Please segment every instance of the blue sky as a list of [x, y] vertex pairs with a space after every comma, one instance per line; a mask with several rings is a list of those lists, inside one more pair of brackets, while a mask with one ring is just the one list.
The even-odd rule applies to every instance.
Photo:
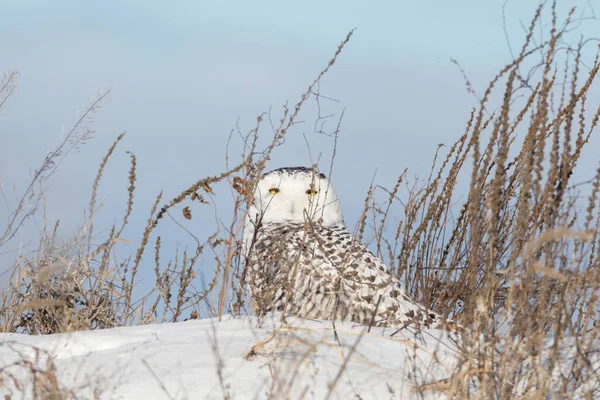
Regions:
[[[479, 92], [510, 59], [501, 17], [504, 0], [434, 1], [289, 1], [114, 1], [92, 2], [70, 1], [8, 1], [0, 1], [0, 71], [20, 70], [19, 88], [0, 116], [0, 178], [10, 203], [22, 191], [29, 175], [76, 119], [76, 114], [102, 89], [111, 88], [112, 94], [94, 118], [95, 138], [67, 159], [46, 195], [48, 220], [61, 219], [65, 237], [73, 232], [87, 208], [92, 182], [104, 153], [118, 134], [126, 129], [127, 135], [110, 163], [99, 191], [104, 200], [103, 223], [107, 229], [125, 208], [129, 149], [138, 156], [137, 209], [125, 238], [138, 242], [151, 202], [161, 189], [169, 199], [198, 179], [223, 170], [225, 148], [230, 131], [238, 124], [244, 133], [254, 126], [256, 115], [271, 109], [276, 121], [286, 100], [293, 104], [327, 62], [349, 30], [357, 28], [354, 36], [321, 86], [321, 93], [340, 101], [323, 103], [326, 112], [346, 111], [339, 140], [334, 181], [341, 198], [348, 225], [353, 226], [362, 207], [364, 195], [376, 172], [376, 183], [389, 186], [406, 167], [414, 175], [426, 175], [438, 143], [450, 144], [461, 135], [475, 98], [466, 91], [461, 73], [448, 59], [458, 59]], [[307, 140], [313, 156], [329, 161], [333, 141], [314, 132], [316, 109], [312, 103], [302, 115], [303, 124], [297, 125], [272, 160], [271, 167], [310, 164]], [[538, 2], [506, 1], [506, 30], [515, 50], [523, 40], [521, 23], [528, 25]], [[598, 21], [588, 21], [577, 31], [585, 35], [600, 31]], [[558, 14], [564, 16], [573, 2], [561, 1]], [[588, 1], [577, 1], [581, 12], [591, 13]], [[40, 219], [31, 222], [26, 235], [34, 235]], [[4, 221], [7, 209], [0, 206], [0, 221]], [[190, 225], [200, 233], [204, 227]]]

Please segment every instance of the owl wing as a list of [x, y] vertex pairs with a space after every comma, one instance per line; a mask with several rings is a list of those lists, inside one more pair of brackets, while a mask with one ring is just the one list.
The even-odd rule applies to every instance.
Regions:
[[251, 293], [256, 307], [263, 312], [277, 310], [307, 318], [334, 320], [348, 320], [365, 325], [402, 327], [415, 324], [426, 327], [439, 327], [442, 320], [440, 316], [414, 301], [406, 294], [399, 281], [388, 269], [382, 261], [364, 247], [343, 227], [324, 227], [315, 225], [307, 227], [280, 227], [267, 232], [257, 243], [253, 257], [253, 275], [250, 283]]
[[[423, 327], [438, 328], [443, 323], [441, 316], [418, 303], [407, 295], [400, 282], [389, 270], [381, 260], [353, 238], [351, 233], [343, 227], [319, 227], [312, 232], [310, 251], [304, 250], [305, 263], [312, 265], [312, 273], [307, 271], [307, 275], [326, 275], [332, 299], [327, 302], [336, 304], [339, 319], [348, 319], [366, 325], [404, 327], [415, 323]], [[304, 285], [303, 296], [308, 290], [310, 285]]]

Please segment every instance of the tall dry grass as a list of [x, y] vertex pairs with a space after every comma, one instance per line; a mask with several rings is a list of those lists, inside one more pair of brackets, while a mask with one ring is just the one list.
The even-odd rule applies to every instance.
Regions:
[[[381, 203], [369, 200], [367, 219], [376, 233], [376, 248], [416, 297], [464, 325], [462, 364], [448, 388], [450, 395], [459, 398], [571, 398], [576, 395], [592, 398], [600, 395], [597, 387], [586, 389], [587, 385], [599, 379], [597, 361], [599, 352], [600, 238], [600, 168], [585, 174], [593, 178], [585, 185], [574, 184], [572, 178], [586, 146], [597, 129], [600, 116], [600, 105], [586, 102], [600, 69], [598, 54], [585, 73], [582, 60], [583, 41], [570, 48], [562, 39], [571, 27], [574, 9], [564, 22], [559, 22], [554, 4], [550, 5], [551, 30], [544, 42], [536, 44], [533, 39], [544, 8], [542, 3], [531, 22], [520, 53], [494, 77], [470, 115], [464, 134], [454, 143], [440, 162], [436, 153], [430, 176], [422, 185], [403, 185], [407, 174], [402, 173], [393, 189], [384, 191], [388, 200]], [[402, 221], [395, 227], [388, 227], [389, 208], [400, 199], [402, 187], [408, 193]], [[458, 182], [470, 175], [470, 186], [466, 195], [457, 191]], [[572, 368], [556, 379], [556, 370], [566, 357]], [[490, 110], [490, 100], [495, 93], [502, 93], [500, 105]], [[565, 356], [565, 349], [575, 346], [576, 353]], [[385, 236], [386, 229], [395, 233], [393, 240]], [[533, 67], [528, 69], [532, 59], [543, 59]], [[587, 149], [598, 161], [597, 150]]]
[[[570, 47], [564, 36], [574, 27], [573, 12], [560, 21], [553, 4], [542, 4], [533, 17], [520, 52], [491, 81], [468, 118], [465, 130], [444, 153], [440, 147], [434, 155], [430, 176], [421, 181], [409, 183], [405, 170], [391, 188], [369, 187], [364, 211], [357, 228], [357, 238], [375, 237], [372, 248], [383, 258], [412, 295], [436, 310], [457, 320], [465, 327], [460, 367], [444, 389], [454, 398], [570, 398], [580, 391], [591, 398], [599, 394], [585, 388], [597, 373], [590, 357], [597, 352], [600, 282], [600, 167], [586, 185], [576, 185], [572, 179], [592, 134], [597, 134], [600, 107], [587, 101], [600, 69], [598, 56], [587, 70], [581, 57], [586, 41]], [[166, 201], [162, 192], [156, 196], [136, 250], [129, 258], [118, 258], [123, 230], [135, 208], [136, 157], [130, 153], [129, 185], [124, 213], [107, 235], [95, 234], [98, 190], [104, 171], [124, 135], [120, 134], [104, 156], [93, 184], [85, 221], [72, 242], [57, 244], [58, 221], [45, 224], [37, 251], [16, 257], [9, 288], [0, 294], [0, 331], [42, 334], [218, 316], [253, 313], [245, 287], [246, 272], [239, 252], [244, 213], [254, 187], [276, 149], [282, 144], [306, 102], [314, 98], [320, 82], [351, 37], [349, 33], [327, 65], [292, 108], [284, 107], [280, 120], [274, 124], [268, 113], [258, 116], [255, 127], [243, 135], [245, 151], [237, 164], [228, 154], [226, 172], [201, 179]], [[204, 203], [216, 185], [229, 185], [234, 206], [230, 221], [203, 239], [189, 233], [196, 245], [165, 261], [161, 225], [192, 218], [191, 204]], [[50, 178], [56, 157], [63, 157], [65, 143], [46, 158], [11, 218], [0, 242], [0, 248], [12, 238], [41, 200], [37, 184]], [[564, 356], [564, 344], [577, 350], [569, 359], [573, 367], [557, 380], [552, 375], [556, 365]], [[542, 42], [533, 40], [543, 12], [550, 13], [551, 29]], [[144, 293], [137, 285], [141, 268], [154, 271], [155, 286]], [[0, 92], [0, 106], [10, 97], [17, 76], [7, 75]], [[85, 114], [72, 130], [76, 138], [86, 139]], [[404, 217], [394, 226], [391, 216], [400, 205]], [[265, 124], [272, 130], [271, 139], [263, 143]], [[206, 282], [199, 282], [203, 269], [213, 273]], [[458, 185], [466, 180], [471, 182], [466, 192]], [[104, 95], [87, 110], [93, 112]]]

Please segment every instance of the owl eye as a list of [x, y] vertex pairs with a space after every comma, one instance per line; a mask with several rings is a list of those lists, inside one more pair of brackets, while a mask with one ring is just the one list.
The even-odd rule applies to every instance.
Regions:
[[314, 196], [319, 192], [316, 190], [311, 188], [311, 189], [306, 190], [306, 192], [305, 193], [310, 196]]
[[274, 188], [276, 187], [269, 189], [269, 193], [273, 194], [274, 195], [280, 192], [280, 189], [278, 188]]

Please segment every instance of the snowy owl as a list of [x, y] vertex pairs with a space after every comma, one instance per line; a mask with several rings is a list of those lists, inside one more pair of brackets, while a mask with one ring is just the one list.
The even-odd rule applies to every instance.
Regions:
[[325, 175], [307, 167], [284, 167], [264, 174], [257, 183], [245, 222], [243, 237], [243, 252], [246, 261], [247, 279], [254, 308], [258, 315], [271, 311], [279, 311], [305, 318], [351, 321], [362, 325], [406, 327], [412, 325], [431, 328], [443, 327], [444, 322], [440, 315], [417, 303], [406, 294], [398, 279], [392, 274], [381, 260], [359, 243], [345, 227], [339, 200], [333, 188]]

